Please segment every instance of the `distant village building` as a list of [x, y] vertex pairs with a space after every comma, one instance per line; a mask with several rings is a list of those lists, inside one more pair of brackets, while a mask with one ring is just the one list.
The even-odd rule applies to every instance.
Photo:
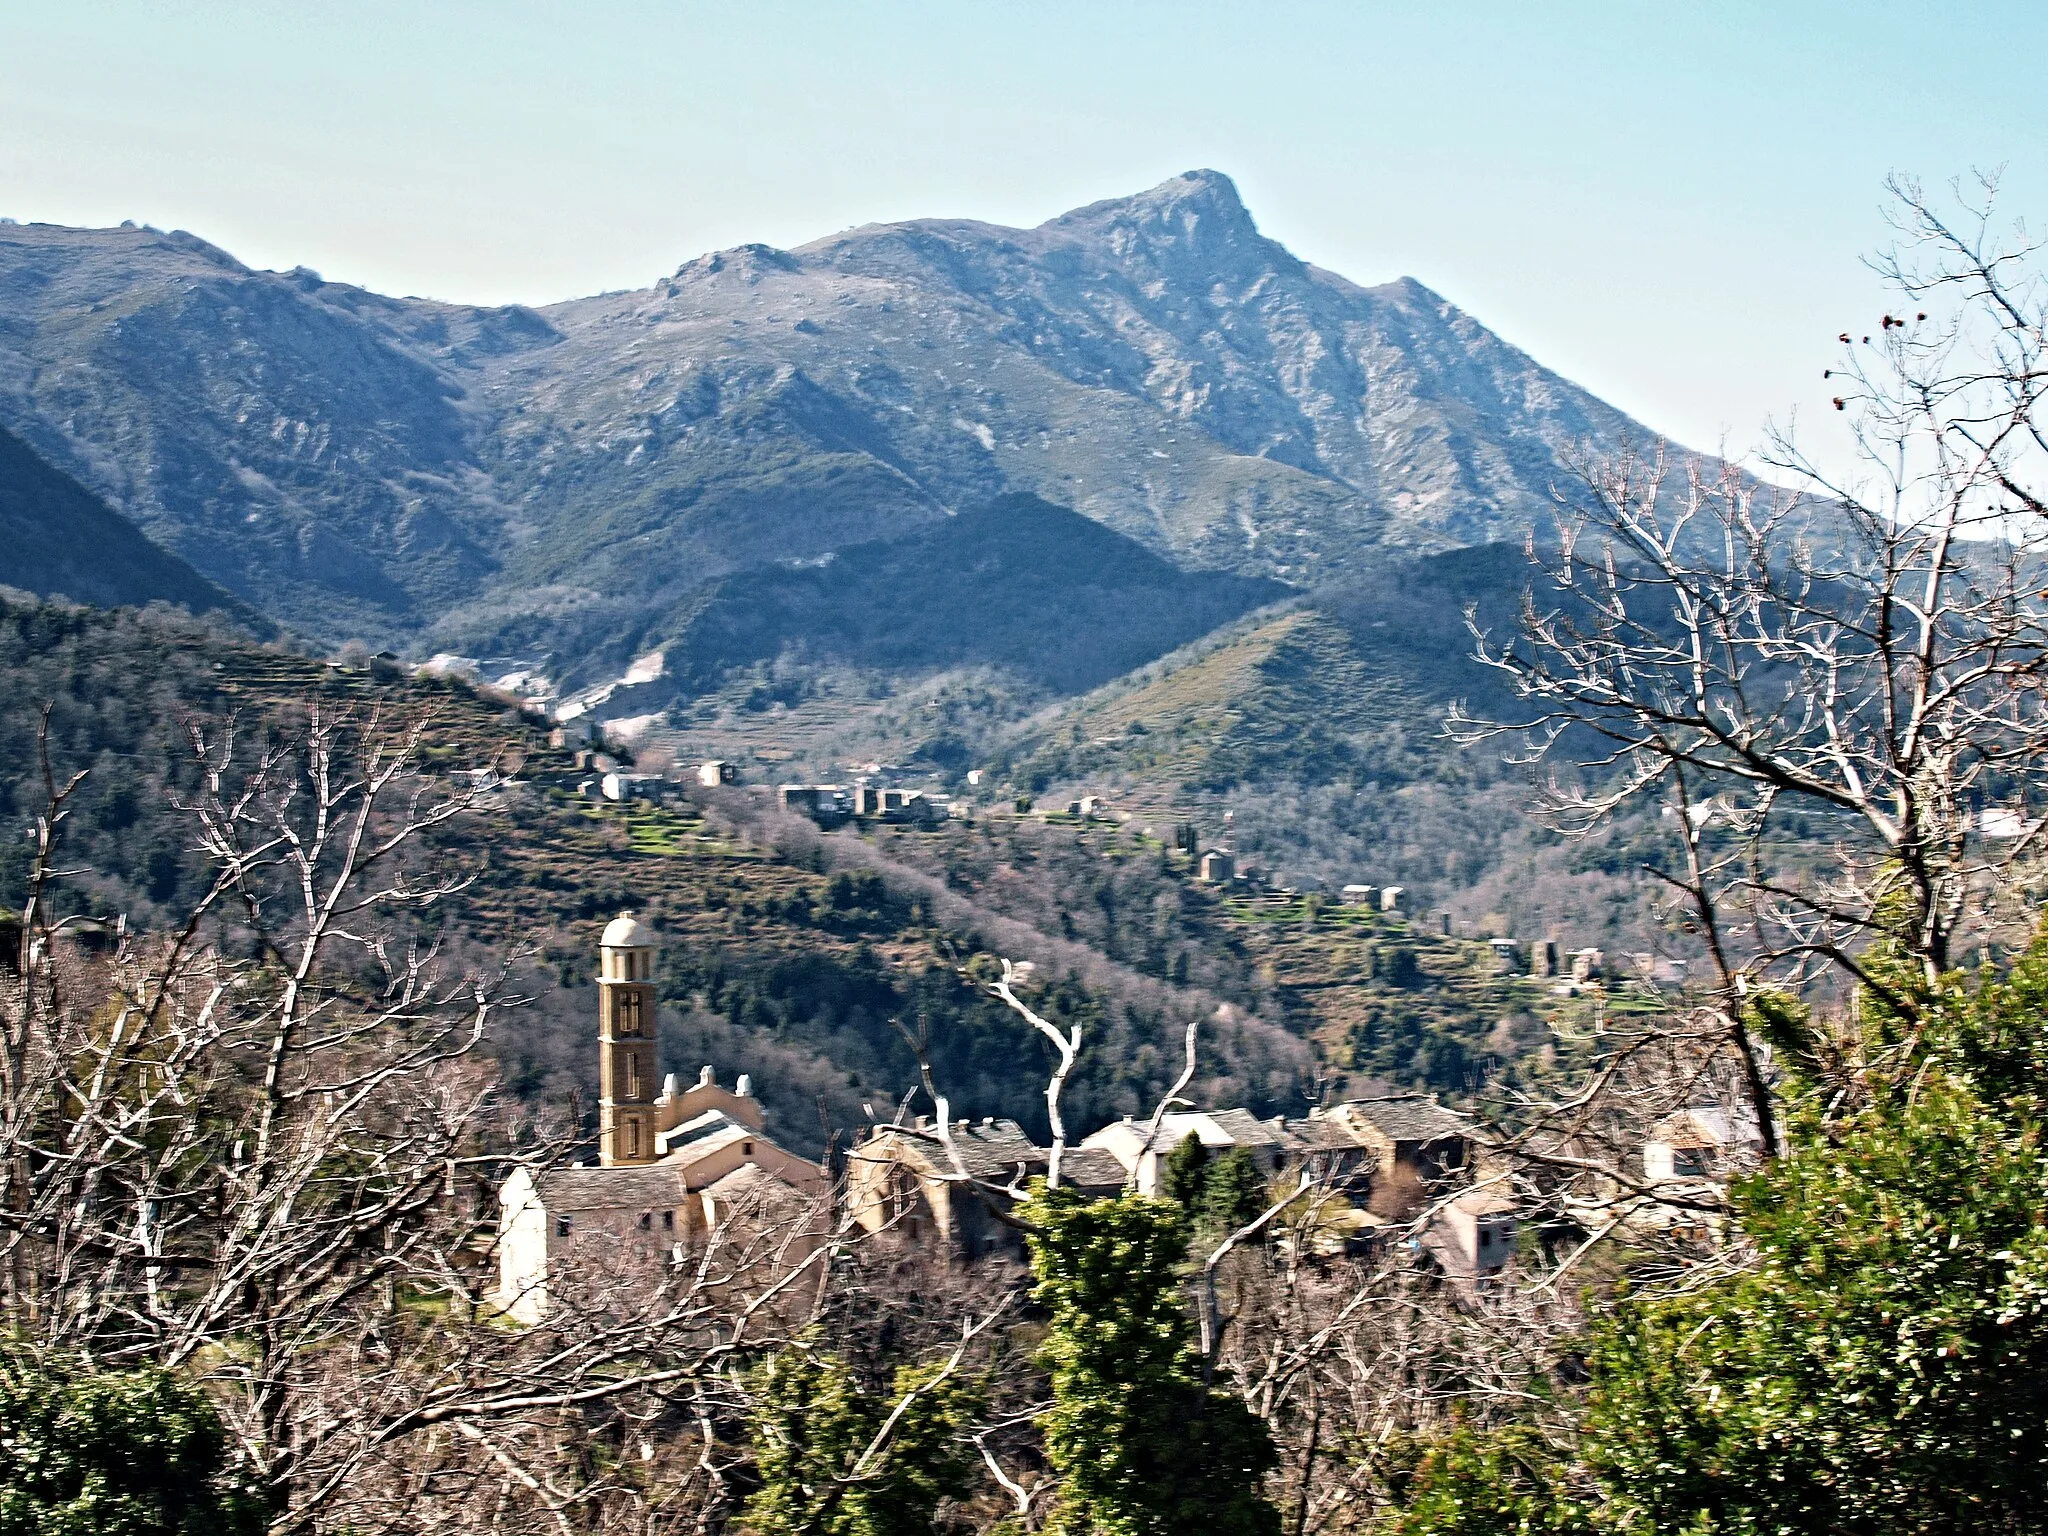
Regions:
[[604, 775], [600, 785], [603, 799], [618, 803], [640, 800], [658, 802], [665, 800], [671, 792], [671, 783], [664, 775], [649, 773], [631, 773], [614, 771]]
[[1081, 1147], [1100, 1150], [1113, 1158], [1140, 1194], [1151, 1195], [1159, 1193], [1163, 1163], [1191, 1134], [1213, 1154], [1242, 1148], [1250, 1152], [1263, 1173], [1271, 1177], [1281, 1172], [1296, 1149], [1281, 1118], [1263, 1122], [1242, 1107], [1214, 1111], [1169, 1113], [1162, 1117], [1157, 1135], [1148, 1142], [1151, 1120], [1127, 1117], [1084, 1138]]
[[1559, 946], [1555, 939], [1548, 938], [1532, 942], [1530, 949], [1530, 975], [1540, 978], [1555, 978], [1559, 971]]
[[1511, 938], [1495, 938], [1487, 941], [1493, 955], [1496, 970], [1504, 975], [1521, 971], [1521, 947], [1517, 941]]
[[557, 750], [571, 749], [588, 744], [592, 737], [591, 722], [586, 718], [571, 720], [559, 723], [550, 730], [548, 740], [550, 747]]
[[1380, 908], [1382, 912], [1390, 914], [1400, 914], [1404, 909], [1405, 888], [1400, 886], [1387, 886], [1382, 891], [1380, 897]]
[[765, 1114], [744, 1075], [730, 1091], [718, 1085], [709, 1066], [686, 1093], [669, 1077], [656, 1092], [657, 1024], [653, 933], [628, 914], [607, 924], [599, 945], [599, 1165], [512, 1173], [500, 1190], [499, 1301], [514, 1318], [531, 1323], [546, 1313], [550, 1283], [566, 1264], [609, 1278], [657, 1277], [663, 1266], [684, 1262], [693, 1244], [734, 1218], [752, 1218], [802, 1247], [820, 1238], [828, 1184], [823, 1170], [778, 1146], [765, 1134]]
[[882, 787], [863, 783], [855, 786], [852, 795], [852, 814], [858, 818], [879, 820], [885, 823], [936, 826], [949, 819], [950, 804], [945, 798], [928, 795], [921, 791]]
[[[949, 1138], [960, 1162], [956, 1165], [938, 1131], [921, 1116], [912, 1125], [879, 1125], [848, 1155], [847, 1198], [853, 1222], [871, 1235], [891, 1234], [907, 1246], [958, 1264], [994, 1257], [1023, 1261], [1021, 1233], [1002, 1219], [1030, 1179], [1046, 1176], [1050, 1149], [1036, 1145], [1018, 1123], [1008, 1120], [957, 1121]], [[1096, 1194], [1112, 1194], [1125, 1184], [1124, 1169], [1104, 1154], [1068, 1147], [1062, 1159], [1062, 1183]]]
[[737, 764], [727, 760], [708, 760], [698, 765], [696, 781], [699, 786], [713, 788], [738, 783], [740, 774]]
[[1236, 872], [1231, 854], [1222, 849], [1210, 849], [1201, 855], [1198, 868], [1198, 878], [1201, 882], [1211, 884], [1227, 884], [1231, 882]]
[[778, 800], [782, 810], [805, 816], [825, 827], [836, 826], [851, 818], [854, 813], [853, 797], [843, 785], [822, 785], [783, 784], [778, 787]]
[[1605, 959], [1603, 951], [1595, 947], [1588, 947], [1575, 952], [1571, 958], [1570, 976], [1573, 981], [1583, 983], [1600, 979], [1604, 973]]
[[1379, 890], [1376, 885], [1361, 883], [1343, 885], [1340, 892], [1340, 901], [1346, 905], [1372, 908], [1376, 906]]

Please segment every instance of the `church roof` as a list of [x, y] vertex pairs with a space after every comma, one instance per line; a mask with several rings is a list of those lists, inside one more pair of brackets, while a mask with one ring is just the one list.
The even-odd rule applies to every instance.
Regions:
[[654, 948], [657, 943], [654, 933], [629, 913], [623, 913], [607, 924], [601, 936], [600, 945], [605, 948]]
[[687, 1193], [686, 1170], [682, 1165], [657, 1163], [652, 1165], [562, 1168], [542, 1172], [534, 1179], [540, 1203], [550, 1213], [603, 1210], [673, 1208], [682, 1205]]

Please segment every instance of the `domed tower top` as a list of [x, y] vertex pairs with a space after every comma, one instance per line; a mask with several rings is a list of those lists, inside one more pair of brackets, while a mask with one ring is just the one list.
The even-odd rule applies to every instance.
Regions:
[[606, 949], [647, 948], [657, 947], [657, 940], [653, 932], [639, 921], [633, 913], [622, 913], [607, 925], [600, 938], [600, 947]]

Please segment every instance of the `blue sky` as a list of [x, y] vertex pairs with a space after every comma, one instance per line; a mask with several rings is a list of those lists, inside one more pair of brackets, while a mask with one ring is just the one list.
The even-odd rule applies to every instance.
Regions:
[[70, 223], [144, 222], [194, 230], [257, 266], [303, 265], [383, 291], [535, 303], [653, 280], [699, 252], [755, 239], [790, 246], [859, 222], [941, 214], [1024, 224], [1203, 165], [1229, 172], [1264, 230], [1307, 258], [1365, 282], [1413, 274], [1534, 355], [1660, 429], [1698, 446], [1748, 447], [1764, 418], [1824, 406], [1831, 338], [1884, 304], [1858, 259], [1884, 240], [1882, 178], [1897, 170], [1937, 183], [1975, 168], [2006, 166], [2005, 208], [2048, 225], [2048, 117], [2038, 104], [2048, 5], [1702, 4], [886, 4], [418, 1], [248, 5], [14, 0], [0, 9], [0, 215]]

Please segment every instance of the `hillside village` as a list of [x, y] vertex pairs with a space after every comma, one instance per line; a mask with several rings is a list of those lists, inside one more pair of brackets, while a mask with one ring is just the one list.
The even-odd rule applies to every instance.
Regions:
[[2015, 214], [2042, 190], [2041, 18], [2024, 5], [1927, 19], [1861, 8], [1300, 7], [686, 6], [271, 8], [32, 6], [5, 32], [16, 116], [0, 246], [0, 1536], [2025, 1536], [2048, 1529], [2048, 241]]
[[[660, 998], [654, 982], [659, 936], [628, 914], [613, 919], [600, 935], [595, 1043], [600, 1098], [597, 1157], [568, 1168], [515, 1171], [500, 1189], [497, 1296], [509, 1315], [533, 1324], [546, 1318], [550, 1288], [592, 1272], [657, 1284], [665, 1268], [697, 1263], [705, 1245], [772, 1231], [775, 1265], [799, 1266], [838, 1232], [862, 1232], [912, 1262], [946, 1269], [1025, 1261], [1020, 1225], [1010, 1215], [1033, 1181], [1049, 1178], [1099, 1200], [1127, 1191], [1199, 1204], [1235, 1187], [1237, 1205], [1219, 1207], [1227, 1227], [1249, 1223], [1290, 1186], [1314, 1207], [1311, 1221], [1291, 1227], [1294, 1260], [1372, 1256], [1389, 1242], [1412, 1248], [1445, 1283], [1476, 1296], [1502, 1280], [1519, 1249], [1516, 1186], [1480, 1124], [1426, 1094], [1386, 1090], [1267, 1119], [1240, 1108], [1160, 1107], [1152, 1118], [1123, 1117], [1054, 1152], [1010, 1119], [905, 1115], [864, 1128], [840, 1159], [814, 1164], [777, 1143], [745, 1071], [727, 1088], [709, 1063], [687, 1089], [673, 1073], [657, 1082]], [[1711, 1103], [1671, 1115], [1640, 1146], [1642, 1189], [1626, 1220], [1651, 1231], [1670, 1227], [1707, 1192], [1756, 1163], [1757, 1127]]]

